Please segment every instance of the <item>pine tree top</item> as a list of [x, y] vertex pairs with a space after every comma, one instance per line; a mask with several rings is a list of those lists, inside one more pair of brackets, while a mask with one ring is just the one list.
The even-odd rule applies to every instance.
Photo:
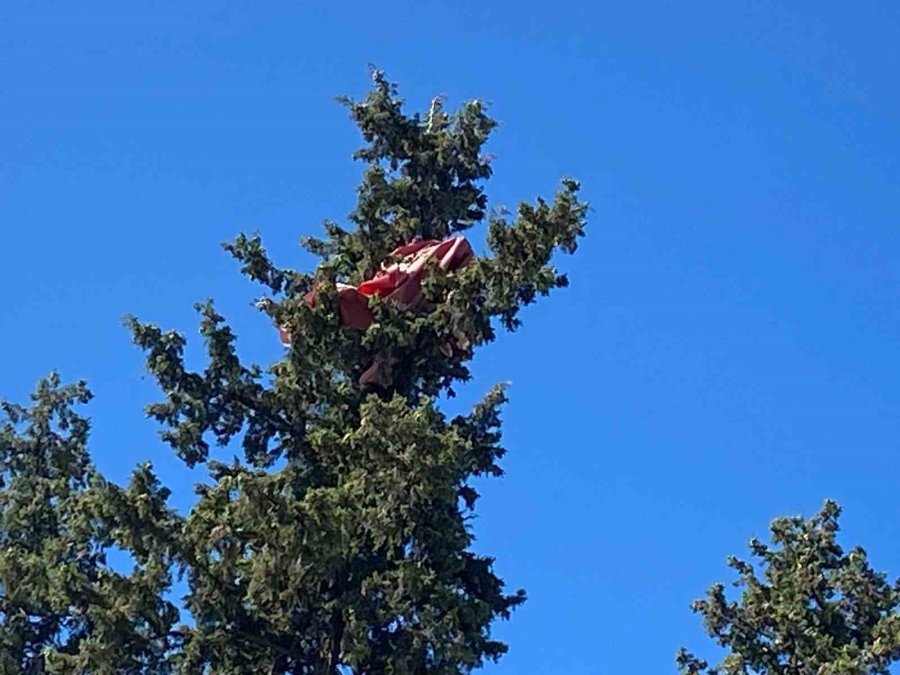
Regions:
[[891, 664], [900, 660], [900, 581], [890, 584], [884, 574], [873, 571], [864, 550], [858, 547], [846, 553], [837, 542], [840, 507], [828, 500], [819, 513], [807, 520], [799, 517], [778, 518], [771, 524], [771, 545], [752, 538], [749, 548], [758, 565], [733, 557], [727, 562], [739, 575], [733, 586], [742, 589], [738, 600], [728, 599], [724, 584], [713, 584], [705, 599], [696, 601], [692, 608], [703, 616], [708, 633], [727, 652], [721, 664], [714, 667], [683, 649], [678, 654], [678, 664], [683, 675], [742, 675], [748, 673], [778, 675], [888, 675]]

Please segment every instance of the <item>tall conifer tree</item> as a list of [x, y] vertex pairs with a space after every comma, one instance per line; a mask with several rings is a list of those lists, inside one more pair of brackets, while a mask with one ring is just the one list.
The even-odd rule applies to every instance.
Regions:
[[[407, 115], [393, 85], [377, 71], [371, 92], [361, 101], [344, 100], [366, 143], [355, 155], [366, 167], [349, 225], [326, 222], [325, 236], [303, 242], [322, 262], [309, 274], [275, 265], [258, 237], [240, 236], [225, 248], [240, 262], [243, 273], [263, 286], [261, 331], [282, 327], [291, 337], [283, 358], [266, 369], [239, 358], [234, 333], [210, 301], [197, 307], [208, 356], [204, 370], [192, 371], [184, 361], [185, 337], [133, 318], [127, 322], [165, 396], [147, 412], [163, 425], [162, 437], [188, 466], [204, 465], [209, 473], [189, 514], [182, 518], [165, 505], [168, 495], [149, 467], [140, 467], [127, 490], [106, 482], [89, 462], [86, 446], [89, 424], [72, 409], [89, 398], [86, 386], [63, 387], [55, 376], [40, 385], [31, 409], [8, 404], [0, 442], [0, 665], [5, 672], [370, 673], [464, 673], [507, 651], [490, 633], [490, 626], [524, 600], [524, 592], [508, 592], [489, 558], [472, 553], [469, 524], [478, 496], [471, 479], [501, 473], [500, 409], [506, 398], [499, 385], [467, 414], [449, 417], [438, 400], [470, 377], [469, 363], [477, 347], [493, 341], [496, 328], [517, 329], [519, 309], [567, 282], [553, 265], [554, 253], [575, 251], [587, 214], [575, 181], [565, 180], [553, 200], [520, 205], [515, 215], [489, 214], [483, 183], [493, 172], [482, 148], [496, 124], [477, 101], [449, 115], [436, 99], [425, 115]], [[363, 331], [341, 327], [338, 284], [356, 285], [378, 273], [396, 248], [411, 241], [449, 239], [484, 221], [487, 225], [486, 254], [451, 272], [432, 267], [423, 286], [424, 303], [418, 311], [375, 297], [369, 305], [374, 321]], [[165, 595], [176, 571], [187, 576], [186, 625]], [[105, 559], [111, 546], [131, 552], [136, 564], [130, 576], [114, 571]], [[209, 454], [212, 446], [241, 447], [234, 463], [216, 462]], [[361, 375], [376, 364], [377, 383], [361, 383]]]

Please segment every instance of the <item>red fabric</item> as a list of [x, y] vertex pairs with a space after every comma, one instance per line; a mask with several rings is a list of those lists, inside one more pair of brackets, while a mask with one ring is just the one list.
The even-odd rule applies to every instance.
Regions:
[[363, 282], [358, 288], [358, 292], [363, 295], [369, 297], [373, 296], [380, 297], [386, 297], [408, 278], [408, 274], [397, 269], [398, 270], [384, 271], [380, 272], [373, 279]]
[[[355, 330], [365, 330], [373, 322], [373, 317], [368, 305], [368, 298], [359, 293], [357, 289], [352, 286], [338, 283], [337, 288], [341, 325]], [[315, 291], [311, 291], [304, 296], [307, 303], [310, 307], [315, 307]]]
[[[341, 325], [356, 330], [366, 330], [374, 320], [368, 305], [368, 298], [364, 296], [353, 286], [338, 283], [337, 290]], [[282, 343], [285, 347], [289, 347], [291, 343], [291, 336], [285, 326], [279, 326], [279, 335]], [[315, 307], [316, 293], [314, 289], [303, 296], [309, 307]]]
[[442, 241], [431, 240], [414, 242], [400, 247], [391, 253], [391, 257], [402, 259], [377, 273], [373, 279], [364, 282], [358, 286], [359, 292], [367, 296], [386, 297], [409, 309], [418, 309], [424, 301], [421, 292], [421, 283], [428, 270], [428, 265], [431, 260], [436, 260], [439, 267], [445, 271], [452, 271], [466, 265], [473, 256], [471, 246], [462, 236]]
[[[429, 261], [436, 260], [439, 267], [445, 271], [453, 271], [469, 263], [474, 255], [470, 245], [464, 237], [455, 237], [444, 241], [430, 240], [411, 242], [396, 249], [390, 254], [392, 258], [400, 260], [382, 269], [372, 279], [365, 281], [355, 288], [345, 284], [337, 284], [341, 325], [354, 330], [366, 330], [374, 320], [368, 305], [368, 297], [386, 298], [407, 309], [414, 310], [421, 309], [424, 304], [421, 288], [421, 283], [429, 268]], [[362, 375], [361, 383], [379, 382], [379, 360], [374, 364]], [[278, 328], [283, 345], [290, 346], [291, 336], [283, 326]], [[311, 307], [315, 306], [316, 294], [314, 289], [305, 295], [305, 300]]]

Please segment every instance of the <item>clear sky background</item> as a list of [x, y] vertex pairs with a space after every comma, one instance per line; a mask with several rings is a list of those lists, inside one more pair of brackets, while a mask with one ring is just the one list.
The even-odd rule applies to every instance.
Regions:
[[80, 0], [76, 2], [2, 2], [0, 16], [0, 397], [22, 400], [39, 377], [57, 368], [65, 379], [87, 378], [94, 389], [92, 453], [103, 472], [122, 482], [136, 463], [150, 459], [175, 491], [173, 504], [187, 509], [198, 474], [185, 470], [159, 440], [141, 408], [158, 394], [120, 320], [127, 313], [187, 332], [200, 352], [192, 304], [212, 295], [237, 330], [243, 356], [267, 364], [282, 353], [272, 328], [250, 305], [258, 293], [218, 245], [242, 231], [258, 231], [279, 263], [304, 268], [311, 263], [296, 241], [350, 212], [361, 167], [349, 158], [361, 139], [334, 95], [365, 95], [370, 61], [387, 70], [414, 109], [445, 93], [451, 107], [468, 98], [486, 99], [502, 124], [489, 148], [498, 157], [488, 191], [495, 207], [552, 194], [564, 174], [580, 179], [593, 206], [588, 235], [576, 257], [559, 259], [572, 285], [524, 312], [525, 326], [479, 354], [464, 399], [482, 395], [496, 380], [512, 380], [506, 423], [507, 477], [486, 483], [476, 526], [478, 550], [497, 556], [497, 569], [513, 588], [526, 587], [531, 599], [496, 631], [512, 648], [493, 673], [674, 673], [673, 655], [680, 644], [710, 653], [689, 603], [714, 581], [731, 579], [724, 562], [779, 514], [812, 514], [828, 496], [845, 506], [843, 543], [865, 545], [876, 568], [900, 575], [897, 455], [900, 441], [898, 180], [900, 176], [900, 5], [886, 1], [515, 2], [213, 2]]

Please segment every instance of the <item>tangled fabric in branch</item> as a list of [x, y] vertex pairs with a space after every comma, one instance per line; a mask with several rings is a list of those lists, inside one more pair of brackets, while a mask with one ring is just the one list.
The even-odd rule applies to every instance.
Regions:
[[[432, 260], [441, 270], [449, 272], [460, 268], [469, 263], [474, 256], [471, 246], [464, 237], [455, 237], [442, 241], [434, 240], [414, 241], [394, 250], [389, 257], [400, 260], [384, 268], [371, 279], [365, 281], [356, 287], [345, 284], [337, 284], [340, 322], [343, 327], [358, 330], [366, 330], [373, 322], [374, 318], [369, 307], [369, 298], [374, 297], [387, 299], [406, 309], [415, 311], [425, 309], [426, 303], [422, 293], [422, 282], [429, 271]], [[380, 383], [378, 361], [360, 377], [360, 383]], [[287, 348], [291, 343], [291, 336], [286, 327], [280, 325], [279, 330], [282, 343]], [[314, 307], [316, 298], [315, 291], [311, 291], [304, 297], [308, 304]]]

